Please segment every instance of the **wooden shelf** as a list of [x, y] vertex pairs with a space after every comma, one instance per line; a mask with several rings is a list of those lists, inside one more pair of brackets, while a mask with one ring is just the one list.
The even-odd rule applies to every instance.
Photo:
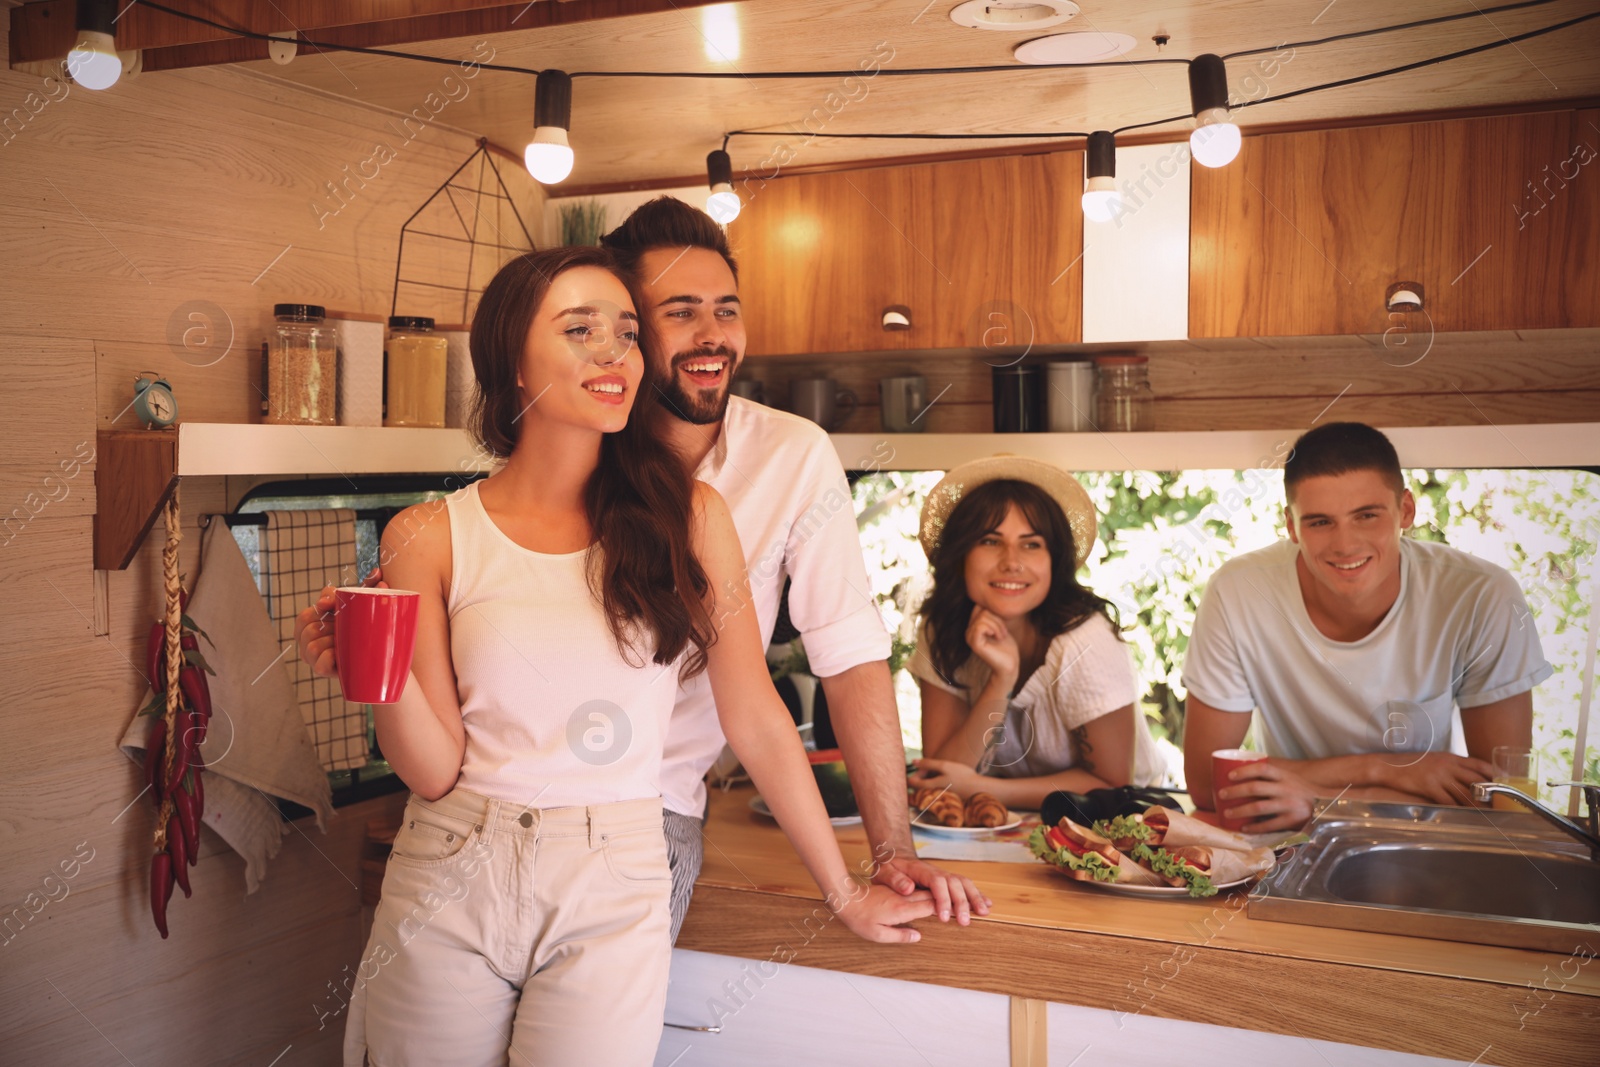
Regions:
[[[126, 568], [178, 477], [248, 475], [348, 475], [487, 471], [496, 466], [463, 429], [416, 429], [184, 423], [168, 431], [102, 431], [99, 436], [95, 560], [97, 569]], [[1040, 434], [840, 434], [830, 437], [846, 470], [946, 470], [966, 460], [1007, 452], [1053, 462], [1073, 471], [1278, 468], [1300, 429], [1219, 432]], [[1600, 467], [1600, 423], [1558, 424], [1386, 429], [1405, 465], [1419, 467]]]
[[[945, 470], [969, 460], [1004, 452], [1044, 460], [1074, 471], [1280, 468], [1292, 444], [1304, 428], [1293, 429], [1201, 432], [984, 434], [835, 434], [830, 437], [846, 470]], [[1600, 422], [1523, 425], [1383, 428], [1406, 467], [1497, 468], [1600, 466]]]
[[102, 431], [98, 434], [97, 498], [94, 553], [96, 570], [126, 569], [139, 548], [180, 477], [231, 475], [346, 475], [403, 473], [470, 472], [490, 469], [495, 462], [477, 448], [466, 430], [197, 423], [182, 423], [168, 430]]
[[337, 475], [451, 472], [489, 470], [495, 465], [491, 457], [481, 454], [465, 429], [408, 429], [402, 428], [201, 423], [183, 423], [178, 426], [178, 476], [293, 474]]

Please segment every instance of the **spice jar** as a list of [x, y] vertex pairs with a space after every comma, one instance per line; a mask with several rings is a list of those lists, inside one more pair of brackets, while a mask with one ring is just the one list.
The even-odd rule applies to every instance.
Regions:
[[274, 308], [275, 323], [265, 350], [263, 373], [263, 422], [279, 424], [333, 425], [336, 421], [337, 405], [338, 350], [336, 330], [325, 323], [325, 309], [321, 306], [301, 304], [277, 304]]
[[1119, 432], [1149, 431], [1153, 425], [1153, 392], [1149, 384], [1147, 374], [1148, 358], [1136, 355], [1094, 357], [1097, 376], [1096, 422], [1100, 431]]
[[390, 332], [385, 353], [385, 407], [384, 426], [444, 428], [448, 357], [448, 339], [443, 335], [434, 333], [434, 319], [426, 317], [394, 316], [389, 319]]

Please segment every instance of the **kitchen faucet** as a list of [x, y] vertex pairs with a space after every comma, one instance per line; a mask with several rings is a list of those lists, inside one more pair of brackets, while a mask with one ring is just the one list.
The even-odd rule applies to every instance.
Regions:
[[1505, 796], [1518, 801], [1589, 848], [1591, 859], [1600, 863], [1600, 784], [1577, 782], [1546, 782], [1552, 788], [1573, 787], [1583, 790], [1588, 811], [1587, 816], [1581, 818], [1581, 824], [1572, 821], [1517, 789], [1506, 785], [1486, 782], [1476, 782], [1472, 787], [1474, 799], [1482, 803], [1497, 795]]

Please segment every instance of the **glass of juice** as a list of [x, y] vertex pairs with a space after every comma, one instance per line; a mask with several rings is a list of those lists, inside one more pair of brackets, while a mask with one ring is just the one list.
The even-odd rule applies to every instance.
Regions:
[[[1537, 753], [1527, 748], [1512, 746], [1498, 746], [1493, 749], [1492, 762], [1495, 768], [1494, 782], [1512, 787], [1532, 798], [1538, 798], [1537, 765]], [[1509, 797], [1497, 795], [1492, 798], [1492, 808], [1499, 810], [1528, 811], [1527, 806]]]

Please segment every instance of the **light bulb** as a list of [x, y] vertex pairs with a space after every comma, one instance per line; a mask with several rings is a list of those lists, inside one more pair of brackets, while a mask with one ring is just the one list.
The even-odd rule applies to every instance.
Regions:
[[738, 194], [733, 191], [731, 184], [722, 183], [712, 187], [706, 202], [706, 211], [718, 224], [726, 225], [738, 217], [742, 204]]
[[524, 159], [526, 167], [534, 179], [544, 184], [555, 184], [565, 179], [571, 172], [574, 162], [574, 154], [568, 143], [567, 131], [561, 127], [541, 126], [536, 128], [533, 140], [526, 146]]
[[1114, 220], [1122, 209], [1122, 200], [1120, 192], [1115, 188], [1114, 179], [1107, 176], [1089, 178], [1082, 198], [1082, 207], [1085, 215], [1090, 221], [1101, 223]]
[[1228, 119], [1226, 109], [1218, 108], [1205, 112], [1200, 118], [1201, 124], [1190, 135], [1190, 145], [1193, 158], [1204, 166], [1215, 168], [1225, 166], [1236, 158], [1240, 150], [1242, 138], [1239, 128]]
[[74, 46], [67, 56], [67, 72], [75, 83], [89, 90], [104, 90], [115, 84], [122, 73], [123, 63], [116, 50], [113, 35], [91, 30], [81, 30]]
[[740, 58], [740, 33], [735, 5], [730, 2], [702, 7], [702, 32], [706, 57], [713, 62], [733, 63]]

